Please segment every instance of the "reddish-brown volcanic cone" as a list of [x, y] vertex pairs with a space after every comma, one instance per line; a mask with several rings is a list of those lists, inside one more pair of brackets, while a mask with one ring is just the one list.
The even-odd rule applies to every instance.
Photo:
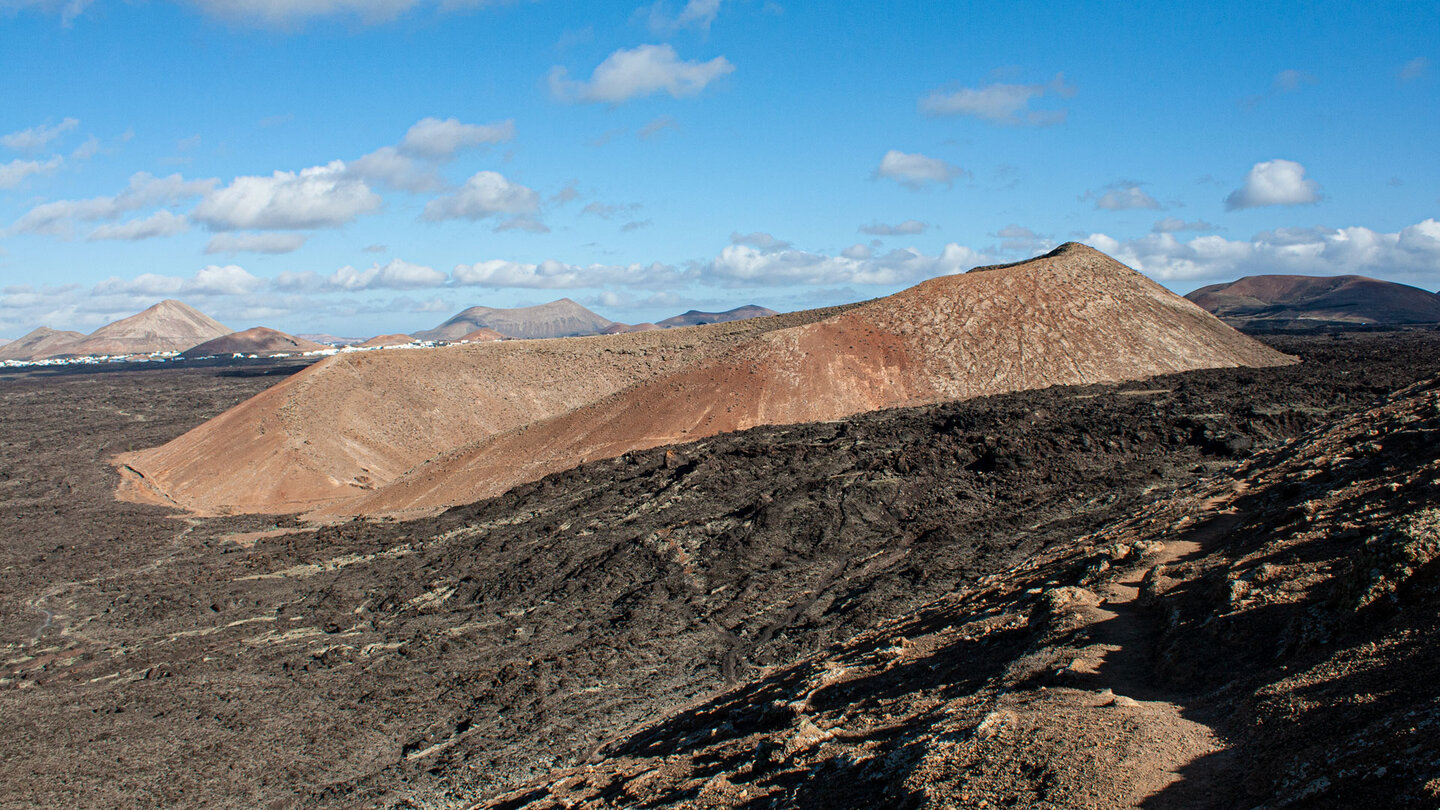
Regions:
[[167, 299], [135, 315], [111, 323], [98, 329], [83, 340], [67, 348], [65, 353], [76, 355], [108, 355], [141, 354], [172, 351], [181, 352], [206, 341], [232, 333], [232, 330], [200, 311], [179, 301]]
[[186, 350], [182, 355], [187, 358], [194, 358], [232, 354], [272, 355], [323, 351], [331, 347], [265, 327], [254, 327], [249, 329], [210, 340]]
[[492, 329], [482, 327], [466, 334], [459, 338], [456, 342], [483, 342], [505, 340], [506, 336]]
[[1283, 365], [1294, 360], [1244, 336], [1207, 313], [1098, 251], [1072, 242], [1036, 260], [935, 279], [889, 297], [872, 301], [819, 322], [769, 332], [726, 353], [648, 380], [594, 404], [450, 451], [367, 496], [314, 513], [320, 519], [352, 514], [422, 512], [498, 494], [515, 485], [591, 460], [761, 425], [828, 420], [879, 408], [924, 404], [1054, 385], [1121, 381], [1198, 368]]
[[161, 447], [125, 454], [114, 460], [122, 474], [120, 498], [175, 505], [203, 514], [298, 512], [363, 494], [446, 450], [578, 408], [653, 376], [750, 340], [759, 332], [824, 318], [836, 309], [712, 326], [603, 337], [482, 342], [434, 349], [346, 353], [327, 358]]
[[475, 344], [438, 350], [340, 356], [319, 364], [163, 447], [125, 455], [129, 496], [174, 502], [197, 511], [299, 511], [310, 507], [316, 517], [425, 511], [481, 498], [587, 460], [754, 426], [834, 419], [865, 410], [937, 402], [1037, 387], [1139, 379], [1161, 373], [1209, 367], [1277, 365], [1293, 361], [1235, 331], [1204, 311], [1097, 251], [1070, 243], [1037, 260], [933, 280], [895, 295], [852, 307], [688, 328], [593, 338]]
[[417, 342], [417, 338], [412, 337], [404, 334], [387, 334], [373, 337], [357, 345], [358, 348], [380, 348], [403, 345], [406, 345]]

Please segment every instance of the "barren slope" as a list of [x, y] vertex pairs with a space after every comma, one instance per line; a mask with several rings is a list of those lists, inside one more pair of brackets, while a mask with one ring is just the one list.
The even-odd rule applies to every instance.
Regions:
[[753, 304], [734, 308], [723, 312], [705, 312], [694, 310], [656, 322], [660, 328], [670, 328], [721, 322], [757, 317], [763, 317], [778, 314], [773, 310]]
[[959, 399], [1057, 385], [1120, 381], [1197, 368], [1277, 365], [1291, 359], [1235, 332], [1210, 315], [1098, 251], [1073, 243], [1032, 261], [940, 278], [813, 323], [775, 331], [698, 363], [656, 377], [582, 409], [482, 439], [428, 463], [372, 494], [316, 512], [317, 518], [434, 509], [497, 494], [517, 484], [590, 460], [761, 425], [829, 420], [865, 411]]
[[1136, 510], [1136, 515], [1051, 549], [790, 667], [776, 671], [600, 747], [588, 766], [568, 769], [481, 805], [509, 810], [584, 807], [987, 807], [1046, 808], [1184, 807], [1434, 807], [1440, 798], [1440, 703], [1435, 702], [1440, 560], [1440, 378], [1430, 378], [1378, 406], [1264, 454], [1232, 474], [1201, 482]]
[[195, 346], [181, 354], [187, 358], [235, 354], [271, 355], [285, 353], [299, 353], [324, 350], [329, 346], [264, 327], [254, 327], [249, 329], [210, 340]]
[[232, 333], [232, 330], [201, 312], [179, 301], [167, 299], [137, 314], [103, 326], [79, 342], [67, 348], [65, 354], [91, 355], [143, 354], [169, 351], [182, 352], [203, 342]]
[[585, 405], [660, 371], [721, 350], [760, 331], [823, 317], [833, 310], [822, 310], [781, 318], [611, 337], [540, 341], [499, 341], [427, 350], [342, 354], [325, 360], [159, 448], [128, 453], [115, 460], [122, 471], [121, 498], [176, 505], [201, 513], [302, 511], [361, 494], [447, 449]]
[[0, 360], [36, 360], [67, 353], [70, 347], [84, 339], [85, 335], [78, 332], [54, 330], [47, 327], [40, 327], [0, 348]]

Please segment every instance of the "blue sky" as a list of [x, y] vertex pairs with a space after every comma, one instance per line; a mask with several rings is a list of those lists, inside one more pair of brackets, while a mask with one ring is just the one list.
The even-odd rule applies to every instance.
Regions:
[[784, 311], [870, 297], [978, 264], [1022, 259], [1073, 238], [1106, 250], [1177, 291], [1257, 272], [1360, 273], [1436, 289], [1440, 278], [1440, 16], [1426, 3], [1193, 4], [1183, 10], [1138, 3], [886, 3], [850, 7], [755, 0], [673, 0], [657, 4], [444, 0], [0, 0], [0, 336], [16, 337], [39, 325], [87, 331], [169, 296], [189, 301], [229, 324], [359, 336], [427, 328], [468, 305], [516, 306], [570, 297], [617, 321], [637, 322], [754, 302]]

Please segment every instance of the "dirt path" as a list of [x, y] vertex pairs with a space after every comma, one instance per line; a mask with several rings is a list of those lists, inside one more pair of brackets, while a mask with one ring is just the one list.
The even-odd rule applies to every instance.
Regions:
[[[1237, 484], [1199, 503], [1195, 511], [1201, 521], [1177, 538], [1166, 540], [1164, 550], [1131, 568], [1098, 590], [1103, 602], [1091, 612], [1096, 619], [1090, 634], [1095, 659], [1077, 662], [1079, 668], [1095, 672], [1096, 682], [1114, 693], [1109, 705], [1133, 710], [1146, 735], [1165, 739], [1165, 745], [1151, 746], [1149, 755], [1130, 764], [1134, 778], [1131, 800], [1132, 806], [1150, 806], [1149, 800], [1184, 779], [1184, 794], [1198, 800], [1214, 793], [1205, 786], [1220, 776], [1222, 758], [1214, 757], [1226, 747], [1211, 727], [1185, 715], [1184, 695], [1157, 682], [1155, 671], [1155, 652], [1158, 630], [1153, 616], [1147, 616], [1138, 600], [1145, 576], [1158, 567], [1179, 565], [1210, 552], [1244, 517], [1229, 505], [1245, 490], [1243, 485]], [[1204, 768], [1194, 765], [1204, 760]]]

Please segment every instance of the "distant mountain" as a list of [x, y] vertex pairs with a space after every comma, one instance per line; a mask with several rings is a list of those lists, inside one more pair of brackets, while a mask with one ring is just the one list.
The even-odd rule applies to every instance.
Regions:
[[680, 315], [658, 321], [656, 325], [662, 328], [672, 328], [742, 320], [750, 318], [777, 315], [776, 311], [756, 305], [746, 305], [722, 312], [703, 312], [695, 310], [691, 310]]
[[1415, 287], [1354, 275], [1323, 277], [1292, 275], [1259, 275], [1245, 277], [1233, 282], [1199, 288], [1184, 297], [1232, 324], [1239, 326], [1333, 323], [1396, 325], [1440, 322], [1440, 295]]
[[229, 334], [234, 331], [196, 309], [176, 300], [165, 300], [137, 314], [103, 326], [63, 352], [72, 355], [107, 355], [140, 354], [169, 351], [182, 352], [206, 341]]
[[42, 326], [0, 348], [0, 360], [17, 360], [26, 361], [43, 359], [67, 353], [69, 348], [87, 337], [80, 332], [55, 330]]
[[456, 340], [480, 328], [488, 328], [512, 338], [548, 338], [599, 334], [613, 322], [602, 317], [569, 299], [561, 299], [542, 305], [519, 308], [494, 308], [479, 306], [466, 309], [435, 328], [414, 333], [414, 337], [425, 340]]
[[332, 346], [344, 346], [357, 344], [363, 341], [363, 338], [345, 337], [341, 337], [323, 333], [302, 333], [294, 337]]
[[6, 338], [0, 338], [0, 348], [13, 342], [15, 342], [12, 339]]
[[647, 322], [636, 324], [628, 324], [616, 322], [602, 330], [601, 334], [609, 335], [636, 332], [640, 332], [657, 330], [662, 328], [655, 324]]
[[255, 327], [250, 329], [222, 336], [197, 345], [183, 352], [182, 356], [188, 358], [237, 354], [266, 356], [265, 355], [300, 353], [325, 350], [328, 346], [264, 327]]
[[358, 344], [359, 348], [376, 348], [400, 345], [404, 345], [415, 342], [416, 338], [409, 335], [401, 334], [387, 334], [374, 337]]

